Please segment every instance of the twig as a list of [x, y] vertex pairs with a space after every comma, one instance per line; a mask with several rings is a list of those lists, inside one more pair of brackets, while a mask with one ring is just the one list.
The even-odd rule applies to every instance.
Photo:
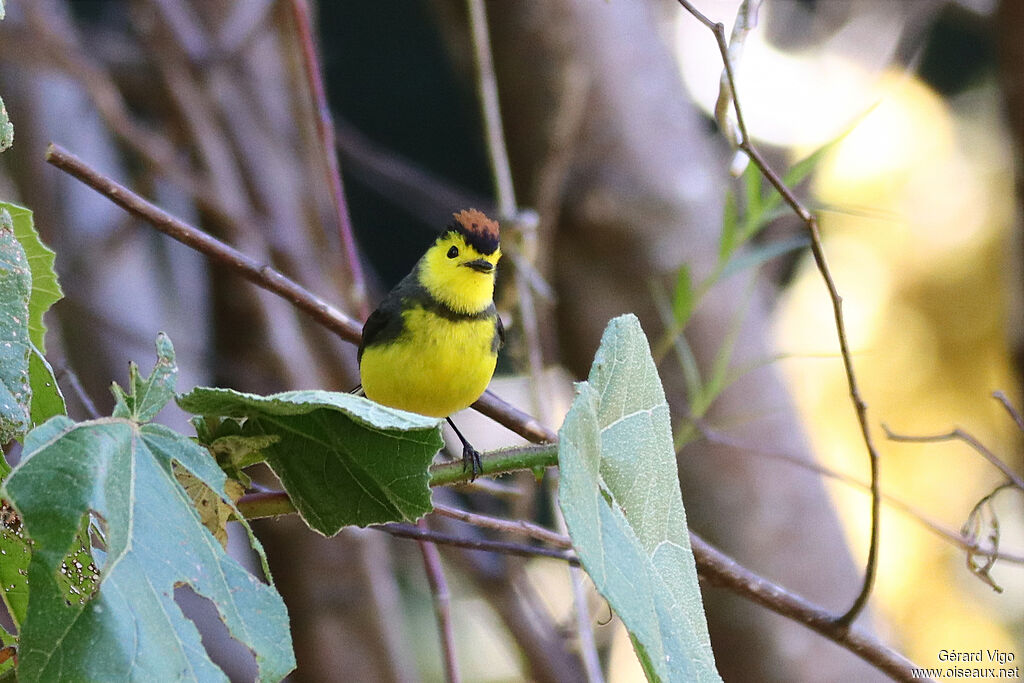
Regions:
[[849, 609], [835, 620], [838, 626], [846, 626], [853, 622], [865, 606], [870, 596], [877, 571], [879, 542], [881, 497], [879, 471], [880, 459], [871, 434], [867, 413], [867, 406], [860, 393], [856, 378], [842, 310], [842, 298], [838, 291], [827, 262], [816, 217], [805, 207], [770, 166], [752, 143], [745, 124], [729, 53], [729, 48], [723, 24], [712, 21], [700, 12], [687, 0], [677, 0], [688, 12], [712, 31], [719, 47], [732, 97], [733, 107], [740, 136], [737, 146], [749, 156], [764, 176], [807, 227], [811, 241], [811, 250], [818, 270], [827, 288], [830, 299], [850, 396], [854, 406], [861, 433], [869, 456], [871, 483], [871, 526], [868, 556], [861, 590]]
[[[456, 683], [460, 680], [455, 649], [455, 637], [450, 608], [450, 594], [437, 547], [431, 542], [419, 539], [418, 543], [423, 557], [426, 574], [431, 591], [442, 644], [443, 660], [447, 682]], [[416, 526], [425, 531], [429, 531], [425, 521], [421, 519]]]
[[995, 391], [992, 395], [996, 400], [1000, 402], [1021, 431], [1024, 431], [1024, 418], [1013, 406], [1005, 394], [1001, 391]]
[[526, 535], [537, 540], [547, 543], [563, 549], [572, 549], [572, 544], [568, 536], [550, 530], [525, 520], [509, 520], [465, 511], [438, 503], [434, 503], [434, 512], [440, 515], [465, 522], [481, 528], [485, 528], [512, 534]]
[[[604, 683], [604, 678], [593, 631], [592, 618], [587, 599], [587, 592], [584, 582], [584, 572], [581, 568], [573, 567], [568, 567], [569, 578], [572, 590], [576, 618], [575, 628], [581, 658], [587, 678], [588, 683]], [[552, 486], [549, 497], [550, 508], [560, 532], [564, 534], [568, 533], [567, 525], [557, 501], [557, 489]]]
[[[217, 239], [171, 215], [94, 168], [60, 146], [50, 143], [46, 157], [48, 162], [91, 187], [131, 214], [145, 221], [157, 229], [234, 271], [246, 279], [292, 303], [295, 307], [307, 313], [318, 323], [351, 343], [358, 344], [361, 339], [361, 327], [357, 322], [271, 267], [249, 257]], [[535, 418], [512, 406], [488, 391], [472, 406], [478, 411], [532, 442], [556, 442], [558, 436]]]
[[910, 661], [864, 632], [852, 628], [847, 624], [839, 623], [830, 612], [817, 606], [743, 567], [691, 532], [690, 541], [699, 575], [710, 583], [726, 588], [768, 609], [802, 624], [855, 654], [896, 680], [903, 681], [922, 680], [911, 675], [914, 664]]
[[[718, 432], [710, 428], [698, 420], [693, 421], [704, 438], [711, 443], [729, 446], [732, 453], [750, 453], [757, 456], [776, 459], [866, 491], [870, 491], [870, 483], [824, 466], [817, 462], [786, 453], [768, 450]], [[882, 493], [883, 502], [902, 512], [921, 524], [934, 534], [969, 553], [987, 556], [1017, 564], [1024, 564], [1024, 555], [1008, 554], [990, 547], [983, 547], [978, 543], [945, 526], [916, 507], [892, 495]]]
[[467, 0], [474, 58], [477, 71], [477, 87], [485, 128], [486, 145], [491, 167], [499, 213], [505, 220], [516, 215], [517, 205], [501, 120], [500, 106], [488, 31], [486, 12], [483, 0]]
[[579, 560], [572, 552], [511, 542], [482, 539], [469, 539], [430, 530], [426, 531], [408, 524], [393, 523], [368, 527], [389, 533], [394, 536], [419, 540], [427, 540], [440, 545], [446, 545], [475, 550], [486, 551], [525, 557], [543, 557], [565, 561], [574, 566], [579, 566]]
[[351, 278], [351, 300], [364, 320], [369, 314], [365, 279], [356, 248], [355, 240], [343, 188], [335, 147], [334, 126], [327, 100], [321, 71], [312, 34], [309, 8], [306, 0], [292, 0], [291, 4], [293, 17], [297, 28], [307, 82], [317, 115], [317, 130], [319, 135], [327, 173], [327, 178], [337, 217], [340, 236]]
[[956, 428], [949, 432], [935, 435], [906, 435], [893, 432], [887, 425], [883, 424], [882, 427], [887, 437], [891, 440], [899, 442], [918, 443], [926, 443], [945, 442], [955, 440], [960, 440], [968, 445], [1004, 474], [1011, 484], [1024, 491], [1024, 479], [1011, 468], [1001, 459], [977, 440], [974, 436], [960, 428]]

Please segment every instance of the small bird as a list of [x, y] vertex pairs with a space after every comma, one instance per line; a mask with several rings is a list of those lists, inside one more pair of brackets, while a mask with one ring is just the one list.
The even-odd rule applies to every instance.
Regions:
[[454, 219], [415, 265], [411, 272], [391, 290], [364, 324], [358, 355], [363, 394], [380, 404], [433, 417], [446, 417], [463, 445], [463, 468], [470, 468], [473, 479], [482, 469], [480, 455], [453, 424], [449, 416], [471, 405], [486, 390], [494, 372], [498, 351], [504, 342], [504, 330], [493, 300], [497, 264], [501, 256], [498, 224], [474, 208], [453, 214]]

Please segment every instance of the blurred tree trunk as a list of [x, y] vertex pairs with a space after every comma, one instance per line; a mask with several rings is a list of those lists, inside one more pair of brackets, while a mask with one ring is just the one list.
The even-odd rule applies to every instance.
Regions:
[[[585, 377], [604, 326], [613, 315], [636, 311], [652, 340], [663, 332], [650, 290], [652, 279], [670, 283], [678, 266], [688, 262], [698, 282], [716, 259], [728, 152], [687, 100], [665, 36], [665, 2], [595, 3], [584, 0], [552, 0], [542, 3], [488, 3], [504, 115], [521, 201], [541, 210], [542, 268], [558, 289], [555, 322], [565, 365]], [[819, 478], [731, 447], [698, 442], [683, 450], [678, 463], [690, 525], [742, 563], [834, 611], [844, 610], [859, 589], [861, 570], [853, 563], [833, 507]], [[717, 663], [726, 681], [819, 681], [824, 671], [833, 680], [874, 680], [880, 675], [857, 658], [797, 625], [729, 595], [710, 589], [705, 596]], [[708, 419], [715, 424], [742, 424], [730, 434], [746, 442], [811, 459], [799, 421], [777, 371], [771, 366], [747, 373], [718, 400]], [[769, 357], [770, 288], [764, 284], [750, 294], [742, 276], [718, 284], [705, 300], [687, 335], [702, 368], [708, 368], [743, 308], [749, 305], [737, 343], [732, 367], [746, 367]], [[681, 373], [669, 362], [661, 366], [667, 393], [677, 417], [685, 416], [685, 392]]]

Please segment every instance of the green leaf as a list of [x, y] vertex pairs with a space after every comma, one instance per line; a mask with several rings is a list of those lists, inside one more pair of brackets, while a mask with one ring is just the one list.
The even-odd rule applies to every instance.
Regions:
[[714, 664], [679, 487], [667, 403], [646, 339], [635, 316], [625, 315], [609, 322], [587, 381], [578, 385], [577, 396], [560, 431], [560, 471], [559, 500], [574, 545], [582, 563], [598, 589], [627, 626], [650, 680], [691, 681], [721, 681]]
[[55, 253], [42, 242], [35, 228], [32, 210], [10, 203], [0, 202], [0, 209], [6, 209], [13, 220], [14, 233], [26, 253], [32, 276], [31, 287], [29, 326], [31, 341], [41, 352], [45, 354], [45, 335], [46, 329], [42, 318], [52, 305], [62, 298], [63, 294], [54, 269]]
[[[11, 123], [5, 106], [1, 98], [0, 101], [0, 152], [4, 151], [13, 145], [14, 135], [14, 129]], [[2, 15], [2, 5], [0, 5], [0, 15]]]
[[[189, 498], [174, 476], [174, 466], [189, 472], [233, 508], [224, 491], [226, 477], [203, 447], [161, 425], [140, 423], [140, 417], [157, 413], [174, 383], [174, 358], [169, 340], [158, 339], [159, 360], [153, 374], [143, 381], [133, 374], [130, 394], [118, 393], [121, 416], [76, 423], [61, 415], [32, 430], [26, 437], [22, 460], [6, 479], [0, 495], [13, 503], [33, 544], [28, 572], [31, 589], [20, 639], [18, 676], [22, 681], [79, 680], [227, 680], [223, 673], [209, 660], [194, 624], [182, 614], [174, 599], [174, 588], [186, 584], [213, 603], [233, 637], [254, 651], [261, 680], [280, 680], [295, 666], [285, 606], [277, 592], [241, 567], [203, 525]], [[102, 561], [100, 590], [80, 601], [68, 600], [68, 578], [61, 566], [74, 571], [82, 555], [67, 560], [69, 550], [81, 549], [83, 529], [92, 515], [101, 521], [104, 550], [92, 549]], [[262, 549], [250, 533], [250, 539], [266, 567]]]
[[55, 379], [52, 368], [48, 362], [33, 343], [30, 350], [29, 365], [29, 378], [31, 390], [30, 416], [32, 425], [37, 426], [53, 416], [66, 414], [66, 406], [63, 396]]
[[740, 272], [757, 267], [770, 260], [787, 253], [808, 247], [811, 243], [809, 238], [805, 236], [799, 236], [793, 238], [760, 244], [742, 253], [728, 262], [720, 274], [720, 281]]
[[20, 518], [12, 507], [5, 501], [0, 501], [0, 581], [4, 603], [15, 625], [20, 627], [26, 615], [28, 602], [28, 568], [31, 555], [31, 549], [23, 528]]
[[265, 449], [267, 461], [276, 473], [302, 516], [311, 527], [328, 536], [337, 533], [343, 526], [414, 520], [432, 510], [428, 466], [443, 444], [438, 420], [386, 407], [354, 394], [319, 391], [296, 391], [264, 396], [214, 388], [197, 388], [177, 399], [181, 408], [197, 414], [244, 418], [243, 436], [274, 435], [279, 438]]
[[738, 215], [738, 210], [736, 196], [732, 191], [726, 193], [724, 206], [718, 258], [720, 263], [724, 263], [729, 257], [737, 245]]
[[115, 383], [111, 387], [117, 403], [113, 412], [114, 417], [130, 419], [140, 423], [149, 421], [169, 402], [174, 398], [177, 370], [172, 343], [165, 334], [160, 333], [156, 339], [157, 355], [157, 362], [149, 377], [142, 378], [137, 365], [133, 361], [129, 365], [129, 392], [127, 393]]
[[673, 298], [673, 317], [678, 330], [684, 328], [692, 313], [695, 301], [695, 295], [690, 270], [686, 263], [679, 267]]
[[31, 272], [25, 252], [15, 235], [12, 219], [8, 212], [0, 207], [0, 442], [5, 443], [15, 437], [20, 438], [29, 428], [31, 391], [29, 376], [30, 337], [29, 332], [29, 301], [31, 293]]

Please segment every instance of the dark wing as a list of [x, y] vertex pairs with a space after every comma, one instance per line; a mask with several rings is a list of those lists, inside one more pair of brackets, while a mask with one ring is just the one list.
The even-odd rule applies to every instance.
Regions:
[[500, 349], [505, 345], [505, 333], [502, 321], [500, 315], [495, 312], [495, 334], [492, 343], [492, 351], [496, 353]]
[[367, 319], [362, 329], [362, 342], [359, 347], [357, 359], [360, 360], [364, 350], [369, 346], [387, 343], [399, 337], [403, 331], [404, 325], [402, 314], [403, 301], [414, 293], [415, 285], [414, 273], [402, 280], [385, 298], [378, 307]]

